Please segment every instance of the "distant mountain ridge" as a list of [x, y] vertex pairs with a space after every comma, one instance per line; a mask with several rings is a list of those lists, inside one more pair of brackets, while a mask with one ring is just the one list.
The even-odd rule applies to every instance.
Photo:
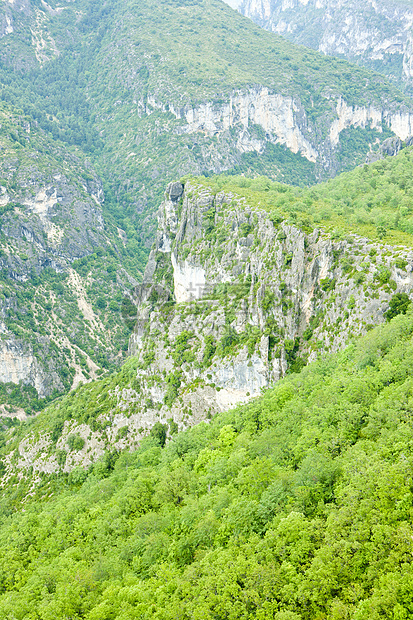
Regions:
[[365, 0], [290, 0], [243, 0], [239, 7], [239, 11], [267, 30], [281, 35], [293, 42], [305, 45], [328, 55], [343, 58], [383, 73], [396, 84], [409, 92], [413, 92], [413, 5], [407, 0], [380, 0], [373, 2]]
[[[305, 184], [326, 178], [362, 162], [372, 143], [394, 134], [403, 140], [413, 134], [411, 117], [413, 103], [377, 75], [322, 56], [265, 33], [218, 0], [183, 0], [171, 3], [129, 0], [125, 2], [77, 0], [62, 7], [56, 2], [40, 4], [30, 0], [17, 0], [2, 6], [3, 30], [0, 52], [3, 63], [3, 96], [23, 102], [26, 112], [39, 115], [39, 120], [52, 134], [86, 148], [123, 208], [151, 215], [161, 199], [165, 182], [184, 174], [231, 172], [263, 173], [282, 181]], [[10, 67], [19, 68], [18, 82], [10, 83]]]

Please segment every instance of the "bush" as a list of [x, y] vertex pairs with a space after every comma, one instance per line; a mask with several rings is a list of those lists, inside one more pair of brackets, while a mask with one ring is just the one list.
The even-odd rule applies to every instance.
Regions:
[[167, 435], [167, 430], [168, 426], [165, 424], [161, 424], [160, 422], [156, 422], [154, 426], [152, 428], [150, 432], [150, 436], [156, 440], [162, 448], [165, 444]]
[[386, 319], [389, 321], [396, 316], [400, 314], [406, 314], [407, 310], [411, 303], [409, 296], [405, 293], [395, 293], [392, 297], [389, 303], [389, 308], [385, 314]]
[[79, 451], [83, 448], [85, 444], [85, 440], [78, 434], [71, 434], [67, 439], [66, 443], [71, 451]]

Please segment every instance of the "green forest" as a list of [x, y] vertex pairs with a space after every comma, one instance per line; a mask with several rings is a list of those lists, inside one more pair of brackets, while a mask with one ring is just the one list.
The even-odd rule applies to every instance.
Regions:
[[28, 495], [21, 510], [13, 511], [13, 496], [2, 500], [0, 537], [0, 616], [9, 620], [67, 618], [91, 620], [174, 619], [275, 619], [280, 620], [409, 619], [413, 612], [412, 572], [413, 450], [412, 405], [413, 339], [413, 313], [410, 309], [337, 354], [323, 357], [298, 373], [287, 376], [260, 398], [177, 435], [165, 445], [165, 436], [157, 425], [135, 453], [109, 453], [88, 470], [78, 469], [53, 479], [45, 475], [33, 498]]
[[[413, 305], [410, 297], [413, 238], [413, 147], [395, 137], [391, 127], [412, 126], [413, 101], [380, 74], [316, 52], [262, 30], [218, 0], [48, 0], [10, 0], [0, 8], [0, 363], [7, 380], [0, 382], [0, 620], [408, 620], [413, 617]], [[211, 257], [215, 260], [209, 298], [192, 299], [183, 284]], [[390, 137], [401, 153], [366, 165], [366, 156], [381, 158], [381, 143]], [[229, 382], [238, 358], [242, 385]], [[180, 178], [182, 185], [173, 199], [168, 183]], [[230, 409], [231, 389], [243, 402]], [[155, 237], [156, 211], [162, 202], [159, 231]], [[367, 311], [358, 322], [356, 304]], [[187, 209], [184, 231], [178, 220]], [[151, 248], [148, 277], [143, 276]], [[261, 120], [272, 113], [274, 124]]]

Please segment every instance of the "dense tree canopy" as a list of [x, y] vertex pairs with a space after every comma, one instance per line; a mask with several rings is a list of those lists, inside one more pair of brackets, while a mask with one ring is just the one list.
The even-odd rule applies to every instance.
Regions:
[[413, 440], [412, 415], [413, 313], [410, 309], [337, 355], [327, 357], [284, 379], [258, 399], [174, 437], [162, 449], [163, 435], [154, 433], [137, 452], [108, 456], [88, 471], [79, 469], [52, 482], [46, 475], [37, 491], [38, 502], [27, 498], [23, 510], [11, 511], [12, 496], [3, 501], [0, 534], [0, 616], [9, 620], [67, 618], [131, 620], [135, 618], [182, 619], [272, 619], [283, 620], [410, 618], [413, 612], [412, 572]]

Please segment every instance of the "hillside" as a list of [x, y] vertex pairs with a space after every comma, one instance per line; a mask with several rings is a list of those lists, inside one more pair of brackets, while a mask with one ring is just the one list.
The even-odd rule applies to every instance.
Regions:
[[[378, 0], [367, 7], [331, 0], [243, 1], [243, 12], [262, 12], [260, 24], [319, 48], [324, 55], [261, 28], [219, 0], [7, 0], [0, 5], [0, 620], [406, 620], [413, 616], [413, 413], [413, 102], [409, 97], [411, 11], [404, 2]], [[358, 41], [349, 57], [369, 69], [336, 57], [347, 26]], [[329, 13], [332, 30], [323, 38]]]
[[210, 174], [224, 171], [266, 174], [272, 178], [300, 185], [327, 178], [364, 160], [372, 144], [396, 133], [403, 141], [411, 135], [412, 102], [393, 87], [382, 76], [294, 45], [262, 30], [218, 0], [204, 0], [155, 3], [132, 0], [126, 2], [77, 0], [60, 10], [57, 5], [22, 1], [3, 5], [3, 18], [10, 24], [1, 39], [3, 98], [17, 103], [53, 135], [88, 152], [105, 183], [106, 194], [111, 196], [121, 228], [131, 221], [145, 239], [154, 234], [153, 213], [161, 201], [165, 183], [184, 174]]
[[[41, 407], [51, 398], [82, 381], [99, 376], [107, 369], [119, 366], [125, 355], [125, 346], [129, 333], [121, 314], [121, 304], [130, 289], [138, 282], [146, 257], [111, 220], [105, 206], [101, 181], [80, 152], [76, 157], [61, 144], [50, 140], [33, 119], [3, 103], [0, 109], [0, 206], [1, 224], [0, 247], [0, 332], [0, 403], [2, 414], [16, 416], [16, 408], [23, 408], [28, 413]], [[3, 408], [4, 402], [14, 407]]]
[[412, 31], [413, 7], [410, 0], [379, 0], [375, 2], [347, 0], [318, 0], [283, 2], [279, 0], [244, 0], [238, 4], [239, 11], [264, 28], [280, 35], [293, 42], [304, 45], [328, 55], [346, 59], [379, 72], [389, 78], [394, 84], [410, 93], [413, 88], [413, 42]]
[[68, 476], [44, 477], [33, 498], [26, 498], [24, 509], [10, 510], [21, 497], [13, 486], [7, 501], [3, 499], [0, 522], [0, 615], [6, 619], [79, 617], [87, 620], [149, 618], [217, 619], [256, 618], [284, 620], [409, 618], [412, 613], [412, 452], [411, 395], [413, 314], [409, 312], [376, 329], [339, 354], [327, 356], [284, 380], [253, 402], [180, 434], [162, 448], [164, 437], [154, 434], [136, 452], [108, 455], [88, 470], [76, 469]]
[[[388, 84], [383, 77], [295, 45], [262, 30], [217, 0], [149, 3], [79, 0], [64, 5], [18, 0], [1, 5], [0, 80], [4, 114], [4, 149], [0, 154], [2, 174], [4, 298], [2, 302], [3, 340], [0, 362], [1, 402], [32, 411], [41, 408], [49, 398], [122, 362], [130, 333], [119, 308], [123, 299], [125, 312], [129, 304], [127, 291], [140, 280], [155, 233], [155, 216], [168, 181], [187, 175], [220, 172], [261, 175], [303, 186], [364, 162], [385, 138], [399, 149], [412, 133], [411, 101]], [[364, 232], [370, 219], [368, 205], [356, 216]], [[379, 225], [391, 230], [392, 222]]]
[[45, 474], [69, 473], [76, 466], [88, 467], [110, 450], [136, 449], [154, 426], [168, 438], [239, 403], [247, 402], [290, 372], [296, 372], [325, 353], [338, 351], [409, 305], [413, 284], [413, 231], [409, 207], [412, 203], [411, 171], [413, 148], [408, 148], [395, 157], [364, 166], [312, 189], [293, 188], [260, 178], [254, 180], [238, 177], [193, 178], [169, 185], [158, 215], [160, 227], [141, 283], [133, 292], [134, 305], [124, 317], [130, 330], [129, 359], [120, 371], [78, 389], [63, 399], [54, 401], [42, 414], [23, 427], [16, 441], [8, 443], [4, 481], [22, 475], [22, 495]]

